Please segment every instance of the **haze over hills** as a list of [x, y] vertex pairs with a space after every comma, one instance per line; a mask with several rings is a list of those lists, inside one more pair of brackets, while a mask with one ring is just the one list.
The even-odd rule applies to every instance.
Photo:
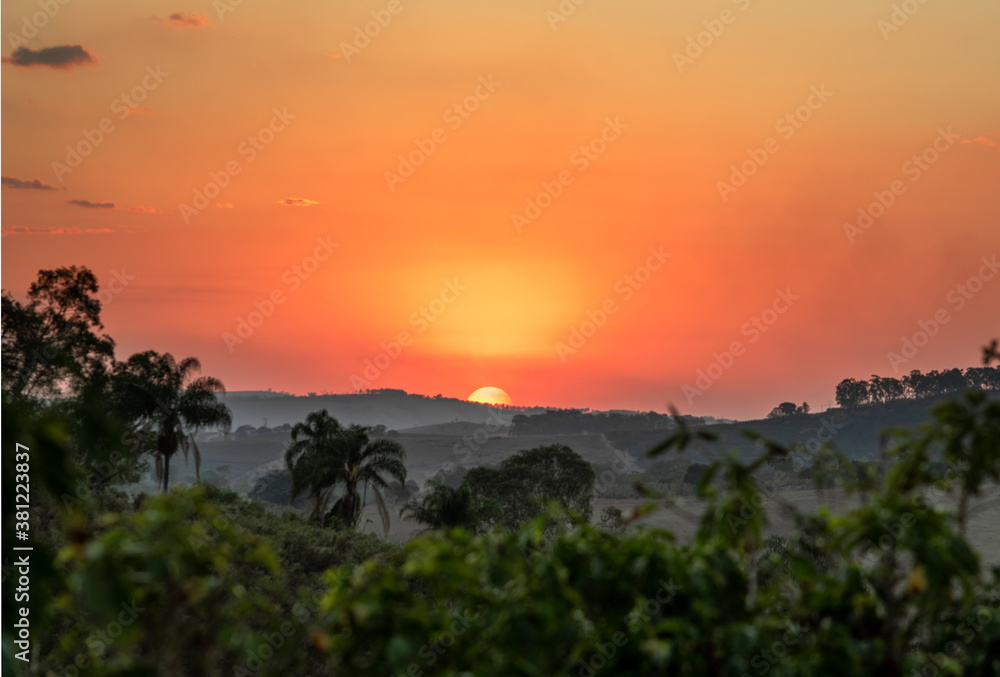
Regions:
[[[540, 406], [529, 407], [488, 405], [439, 395], [433, 397], [392, 389], [385, 389], [366, 393], [350, 394], [329, 394], [300, 396], [270, 391], [239, 391], [226, 393], [220, 397], [232, 411], [234, 429], [244, 425], [275, 427], [285, 424], [293, 425], [303, 420], [308, 413], [325, 409], [343, 424], [384, 425], [388, 429], [400, 430], [456, 422], [481, 422], [492, 416], [499, 416], [507, 426], [515, 414], [538, 414], [556, 408]], [[605, 413], [626, 415], [647, 413], [617, 409]], [[706, 423], [727, 422], [728, 420], [702, 417]], [[592, 411], [584, 409], [572, 411]]]
[[[645, 451], [667, 438], [673, 426], [666, 416], [636, 412], [596, 412], [573, 417], [574, 410], [516, 407], [495, 407], [450, 398], [425, 396], [390, 390], [367, 393], [299, 397], [273, 392], [239, 392], [226, 395], [226, 403], [233, 411], [233, 429], [246, 426], [273, 428], [302, 421], [309, 412], [325, 409], [342, 423], [381, 426], [407, 449], [406, 465], [411, 478], [420, 484], [443, 467], [493, 465], [522, 449], [554, 444], [566, 444], [592, 464], [609, 464], [623, 453], [641, 470], [652, 464]], [[941, 397], [928, 397], [741, 422], [689, 419], [693, 426], [710, 428], [718, 437], [718, 443], [693, 446], [686, 455], [691, 461], [706, 462], [724, 452], [735, 451], [746, 460], [761, 453], [757, 445], [743, 434], [748, 430], [788, 446], [797, 442], [811, 452], [827, 441], [851, 458], [874, 458], [878, 455], [879, 433], [886, 428], [912, 426], [926, 419], [928, 411]], [[245, 431], [225, 437], [210, 435], [201, 445], [204, 468], [226, 467], [230, 486], [248, 488], [266, 471], [284, 469], [282, 458], [290, 438], [287, 431]], [[552, 427], [534, 426], [529, 435], [520, 433], [512, 423], [516, 415], [538, 416], [548, 412]], [[604, 427], [571, 429], [565, 422], [603, 420]], [[566, 416], [551, 415], [562, 410]]]
[[245, 425], [274, 427], [303, 421], [308, 413], [325, 409], [343, 424], [382, 425], [389, 429], [400, 429], [458, 421], [484, 421], [493, 409], [508, 425], [514, 413], [528, 413], [544, 409], [509, 407], [499, 408], [452, 398], [430, 397], [391, 390], [377, 392], [360, 394], [332, 394], [300, 396], [262, 391], [230, 392], [222, 398], [233, 414], [233, 429]]

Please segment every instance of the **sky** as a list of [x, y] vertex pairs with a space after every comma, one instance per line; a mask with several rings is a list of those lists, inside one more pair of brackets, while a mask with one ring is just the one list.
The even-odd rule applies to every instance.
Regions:
[[814, 410], [830, 407], [841, 379], [977, 365], [981, 346], [1000, 334], [1000, 41], [995, 40], [1000, 5], [992, 0], [945, 2], [726, 0], [674, 3], [646, 0], [377, 0], [330, 2], [13, 0], [2, 5], [2, 288], [22, 297], [38, 270], [79, 264], [93, 270], [102, 284], [103, 318], [121, 359], [145, 349], [197, 357], [230, 391], [345, 392], [380, 387], [463, 398], [484, 385], [503, 388], [517, 405], [658, 410], [733, 418], [760, 418], [781, 401], [809, 402]]

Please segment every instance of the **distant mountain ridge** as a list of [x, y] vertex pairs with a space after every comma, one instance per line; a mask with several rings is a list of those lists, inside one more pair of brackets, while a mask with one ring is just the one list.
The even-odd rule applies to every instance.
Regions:
[[225, 394], [221, 398], [232, 411], [234, 429], [246, 425], [275, 427], [286, 423], [293, 425], [304, 420], [307, 414], [324, 408], [343, 424], [384, 425], [390, 429], [401, 429], [459, 421], [482, 422], [493, 416], [499, 416], [505, 425], [509, 425], [514, 414], [540, 412], [545, 408], [511, 407], [495, 407], [453, 398], [423, 396], [399, 391], [386, 391], [358, 394], [332, 394], [301, 396], [267, 391], [238, 391]]

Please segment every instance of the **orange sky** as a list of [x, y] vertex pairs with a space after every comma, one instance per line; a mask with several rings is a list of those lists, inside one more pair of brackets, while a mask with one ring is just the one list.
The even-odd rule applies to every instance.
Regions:
[[[462, 398], [483, 385], [500, 386], [519, 404], [660, 410], [672, 402], [688, 413], [733, 417], [761, 416], [782, 400], [829, 406], [841, 378], [893, 373], [888, 356], [940, 309], [949, 319], [903, 369], [975, 365], [981, 344], [999, 334], [1000, 276], [982, 262], [1000, 254], [1000, 44], [995, 34], [1000, 8], [995, 1], [905, 3], [915, 14], [894, 14], [893, 2], [758, 0], [671, 3], [588, 0], [564, 17], [558, 1], [382, 0], [360, 2], [78, 2], [34, 1], [3, 3], [2, 150], [3, 287], [21, 295], [40, 268], [89, 265], [107, 287], [119, 275], [103, 316], [122, 357], [144, 348], [196, 356], [231, 389], [348, 392], [359, 383]], [[892, 204], [866, 231], [852, 230], [877, 193]], [[737, 187], [731, 166], [745, 163], [752, 175]], [[44, 49], [78, 45], [77, 62]], [[272, 297], [280, 301], [268, 318], [250, 315]], [[241, 320], [259, 324], [238, 343]], [[525, 203], [548, 190], [538, 211]], [[763, 314], [764, 333], [747, 324]], [[975, 292], [955, 290], [973, 277]], [[419, 167], [399, 166], [411, 153]], [[53, 190], [26, 187], [35, 179]]]

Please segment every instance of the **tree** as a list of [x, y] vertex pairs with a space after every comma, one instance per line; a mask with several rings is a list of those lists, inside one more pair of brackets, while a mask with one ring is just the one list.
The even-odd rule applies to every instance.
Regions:
[[502, 511], [501, 523], [509, 530], [515, 530], [524, 522], [544, 512], [544, 502], [555, 501], [586, 519], [590, 518], [595, 477], [593, 467], [568, 446], [555, 444], [520, 451], [504, 460], [496, 468], [478, 467], [470, 470], [464, 481], [474, 493], [497, 501]]
[[846, 408], [859, 406], [868, 402], [870, 397], [868, 383], [865, 381], [858, 381], [850, 378], [842, 381], [836, 386], [836, 401], [839, 406]]
[[340, 454], [340, 435], [344, 431], [339, 422], [324, 409], [307, 415], [305, 421], [296, 424], [291, 431], [292, 443], [285, 452], [285, 462], [291, 477], [291, 502], [304, 493], [308, 493], [313, 502], [312, 519], [319, 520], [325, 512], [335, 486], [342, 476], [343, 460]]
[[790, 402], [783, 402], [776, 407], [768, 414], [768, 418], [772, 418], [788, 416], [798, 413], [802, 413], [794, 403]]
[[698, 463], [693, 463], [687, 467], [683, 480], [685, 484], [697, 485], [700, 481], [702, 477], [708, 470], [710, 466]]
[[965, 373], [966, 384], [969, 388], [985, 390], [1000, 390], [1000, 367], [975, 367], [967, 369]]
[[965, 376], [961, 369], [956, 368], [952, 368], [941, 373], [940, 377], [941, 391], [947, 394], [961, 392], [967, 385]]
[[627, 522], [622, 512], [618, 507], [612, 506], [606, 506], [602, 512], [599, 526], [610, 533], [617, 535], [624, 534], [627, 526]]
[[910, 373], [902, 378], [902, 382], [906, 391], [907, 396], [916, 399], [927, 396], [927, 378], [918, 370], [912, 370]]
[[340, 463], [337, 469], [337, 481], [344, 484], [344, 491], [325, 518], [325, 522], [353, 529], [358, 525], [363, 507], [367, 501], [368, 488], [372, 489], [384, 531], [388, 533], [390, 520], [383, 493], [388, 487], [390, 477], [405, 485], [407, 472], [403, 463], [406, 453], [400, 442], [387, 438], [370, 439], [370, 430], [367, 426], [352, 425], [337, 436], [337, 453]]
[[431, 491], [419, 501], [412, 501], [403, 506], [401, 513], [407, 519], [421, 523], [432, 529], [443, 529], [464, 528], [476, 534], [485, 531], [485, 525], [496, 522], [500, 517], [501, 509], [497, 500], [475, 495], [468, 485], [452, 487], [437, 479], [431, 479], [428, 483]]
[[200, 478], [200, 451], [195, 440], [196, 432], [205, 427], [220, 426], [228, 430], [232, 422], [231, 414], [227, 406], [217, 399], [217, 394], [226, 392], [222, 383], [218, 378], [206, 376], [196, 377], [202, 366], [197, 358], [189, 357], [178, 363], [170, 353], [158, 354], [153, 350], [132, 355], [126, 362], [116, 365], [112, 379], [112, 408], [125, 420], [132, 422], [134, 443], [141, 449], [156, 456], [156, 477], [165, 493], [169, 488], [170, 460], [178, 451], [182, 451], [186, 462], [191, 451], [194, 455], [196, 475]]
[[100, 317], [101, 303], [96, 297], [99, 288], [96, 277], [88, 268], [75, 266], [39, 271], [37, 280], [29, 287], [26, 304], [19, 303], [8, 291], [2, 295], [2, 366], [3, 390], [16, 399], [53, 397], [75, 391], [86, 380], [105, 375], [113, 361], [114, 341], [104, 333]]
[[903, 398], [905, 394], [905, 387], [903, 381], [899, 379], [891, 377], [881, 378], [881, 385], [883, 396], [886, 401], [892, 401]]

